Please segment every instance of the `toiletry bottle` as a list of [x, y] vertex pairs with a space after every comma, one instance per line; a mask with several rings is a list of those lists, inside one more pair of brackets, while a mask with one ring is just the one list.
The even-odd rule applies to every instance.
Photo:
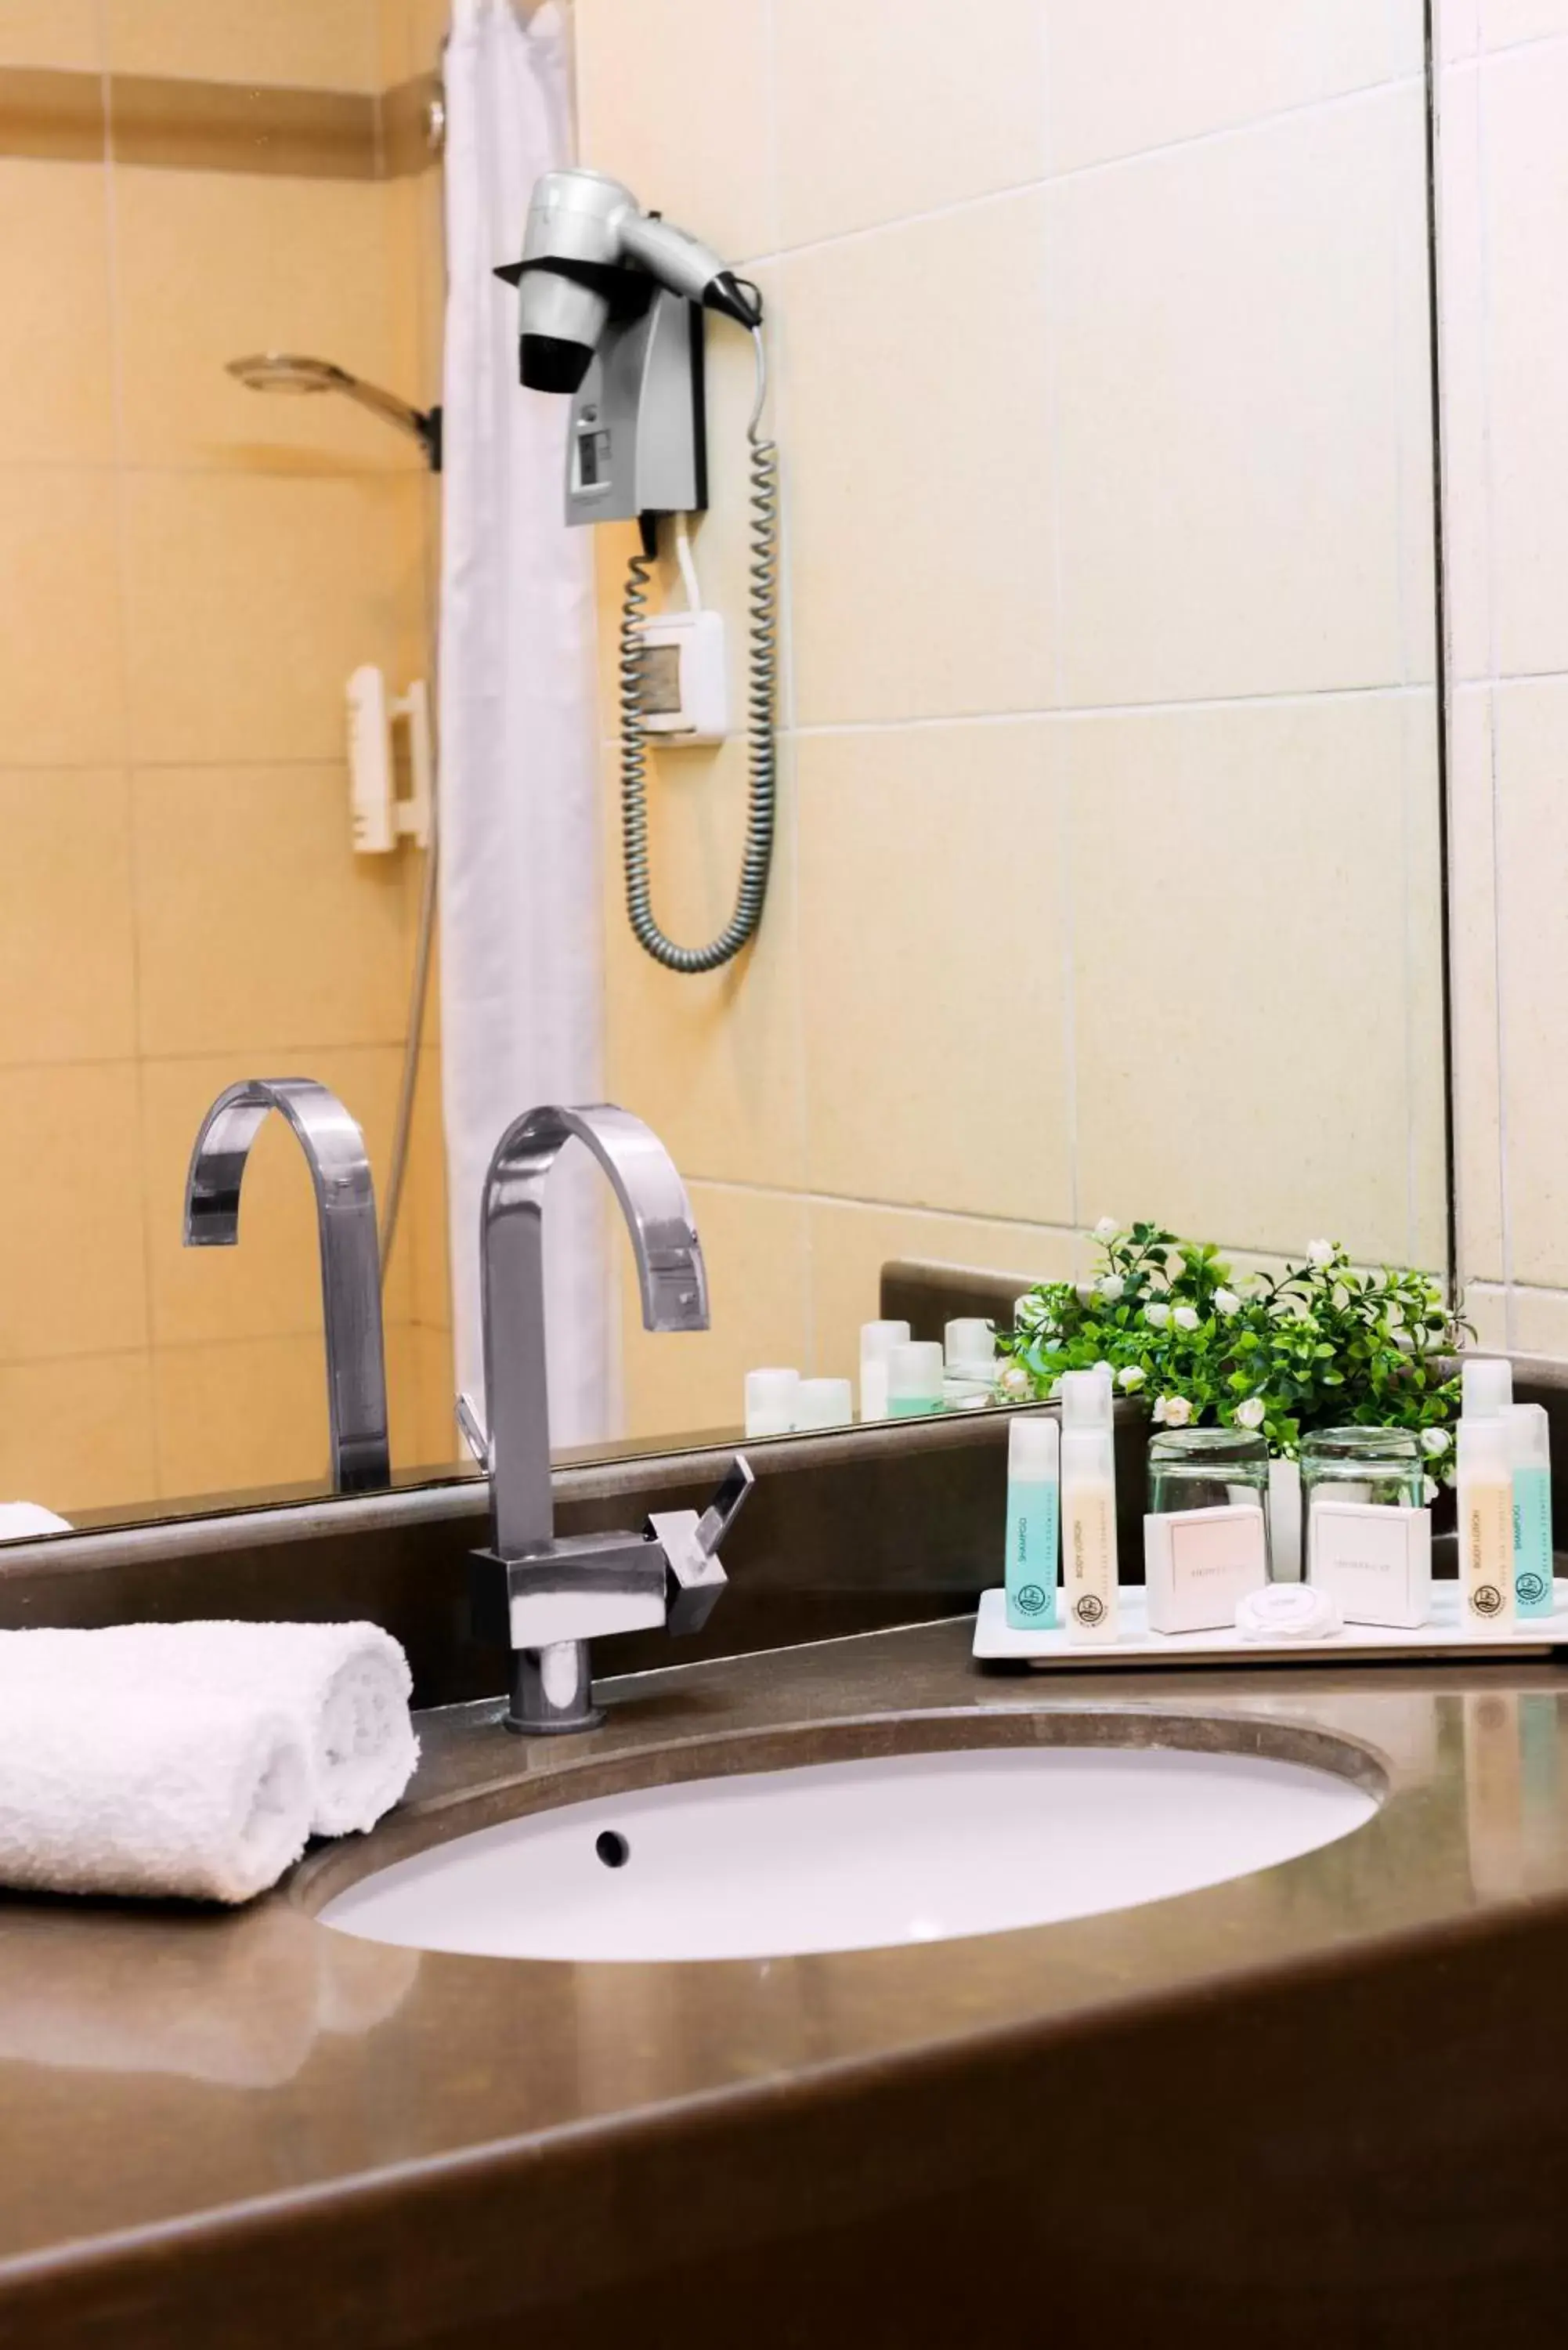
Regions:
[[1112, 1385], [1108, 1367], [1064, 1373], [1061, 1382], [1062, 1414], [1061, 1490], [1064, 1602], [1069, 1633], [1074, 1639], [1105, 1642], [1116, 1639], [1117, 1629], [1117, 1568]]
[[1012, 1629], [1055, 1626], [1060, 1504], [1059, 1481], [1060, 1430], [1054, 1418], [1027, 1416], [1012, 1419], [1009, 1430], [1005, 1570], [1006, 1619]]
[[995, 1334], [992, 1325], [983, 1319], [966, 1317], [947, 1322], [944, 1333], [944, 1403], [948, 1409], [981, 1409], [992, 1400], [995, 1373]]
[[853, 1421], [851, 1382], [846, 1378], [822, 1377], [801, 1379], [797, 1392], [794, 1422], [796, 1431], [847, 1426]]
[[1549, 1617], [1553, 1609], [1553, 1564], [1549, 1419], [1545, 1407], [1538, 1404], [1510, 1404], [1502, 1414], [1511, 1441], [1514, 1586], [1517, 1612], [1521, 1617]]
[[744, 1383], [744, 1429], [748, 1439], [793, 1432], [801, 1376], [796, 1369], [774, 1367], [747, 1371]]
[[887, 1363], [893, 1347], [909, 1343], [909, 1323], [902, 1320], [878, 1320], [861, 1325], [859, 1338], [859, 1365], [860, 1418], [864, 1422], [888, 1418]]
[[886, 1362], [887, 1415], [893, 1419], [940, 1412], [943, 1403], [944, 1357], [942, 1345], [934, 1341], [920, 1341], [894, 1346]]
[[1458, 1523], [1461, 1593], [1465, 1617], [1470, 1626], [1507, 1624], [1515, 1618], [1513, 1541], [1512, 1448], [1508, 1423], [1501, 1416], [1460, 1418], [1458, 1435]]

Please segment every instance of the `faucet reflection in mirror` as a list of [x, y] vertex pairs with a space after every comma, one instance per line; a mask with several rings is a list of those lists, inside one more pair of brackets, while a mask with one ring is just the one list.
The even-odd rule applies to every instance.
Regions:
[[237, 1241], [240, 1192], [251, 1147], [268, 1113], [282, 1114], [301, 1145], [310, 1170], [317, 1208], [324, 1313], [332, 1482], [339, 1493], [385, 1488], [390, 1476], [379, 1258], [373, 1181], [361, 1128], [333, 1092], [311, 1078], [244, 1080], [224, 1089], [209, 1109], [195, 1139], [186, 1183], [183, 1239], [188, 1247], [233, 1246]]
[[554, 1528], [545, 1322], [543, 1213], [545, 1181], [563, 1149], [574, 1137], [588, 1149], [607, 1174], [628, 1224], [639, 1281], [644, 1326], [654, 1332], [702, 1331], [710, 1326], [705, 1265], [685, 1186], [661, 1142], [643, 1122], [616, 1106], [539, 1107], [514, 1121], [501, 1138], [490, 1162], [482, 1203], [481, 1255], [484, 1357], [490, 1433], [480, 1440], [493, 1486], [493, 1549], [472, 1555], [475, 1630], [505, 1640], [512, 1650], [508, 1729], [530, 1734], [588, 1729], [601, 1718], [591, 1704], [590, 1638], [664, 1625], [675, 1635], [698, 1630], [726, 1581], [717, 1549], [752, 1487], [752, 1471], [741, 1455], [702, 1517], [692, 1511], [656, 1513], [641, 1530], [556, 1538]]

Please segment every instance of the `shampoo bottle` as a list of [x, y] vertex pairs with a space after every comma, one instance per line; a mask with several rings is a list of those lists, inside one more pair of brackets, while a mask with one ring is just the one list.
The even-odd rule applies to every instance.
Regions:
[[1510, 1404], [1502, 1415], [1509, 1432], [1511, 1459], [1514, 1591], [1517, 1612], [1521, 1617], [1549, 1617], [1553, 1610], [1553, 1566], [1549, 1419], [1545, 1407], [1538, 1404]]
[[1458, 1512], [1461, 1595], [1466, 1620], [1472, 1626], [1507, 1624], [1515, 1617], [1513, 1523], [1512, 1445], [1508, 1422], [1500, 1415], [1460, 1419], [1458, 1434]]
[[1060, 1432], [1056, 1419], [1029, 1416], [1012, 1419], [1009, 1430], [1005, 1576], [1006, 1620], [1012, 1629], [1055, 1626], [1060, 1507], [1059, 1478]]
[[1112, 1394], [1109, 1373], [1096, 1369], [1064, 1375], [1062, 1382], [1061, 1493], [1064, 1597], [1069, 1637], [1086, 1642], [1112, 1642], [1117, 1636], [1117, 1560]]

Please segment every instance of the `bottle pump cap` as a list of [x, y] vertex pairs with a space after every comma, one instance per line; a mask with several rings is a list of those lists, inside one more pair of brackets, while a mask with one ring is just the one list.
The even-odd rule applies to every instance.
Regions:
[[1461, 1412], [1463, 1419], [1495, 1417], [1511, 1403], [1511, 1364], [1507, 1357], [1468, 1357], [1461, 1364]]
[[1108, 1367], [1096, 1366], [1087, 1370], [1064, 1372], [1061, 1381], [1062, 1420], [1064, 1430], [1075, 1428], [1110, 1431], [1113, 1420], [1111, 1373]]
[[868, 1361], [886, 1361], [895, 1347], [909, 1344], [910, 1336], [910, 1324], [902, 1320], [877, 1320], [861, 1325], [859, 1338], [859, 1354], [862, 1366]]
[[990, 1321], [975, 1318], [961, 1318], [948, 1322], [945, 1326], [945, 1354], [947, 1367], [950, 1372], [975, 1371], [989, 1377], [995, 1359], [995, 1332]]
[[1549, 1469], [1551, 1464], [1550, 1423], [1546, 1408], [1539, 1404], [1514, 1403], [1508, 1406], [1502, 1415], [1508, 1430], [1513, 1464], [1518, 1467]]
[[1027, 1415], [1013, 1419], [1009, 1428], [1008, 1478], [1026, 1482], [1055, 1482], [1059, 1476], [1060, 1429], [1056, 1419], [1042, 1415]]
[[1511, 1476], [1513, 1455], [1509, 1425], [1501, 1415], [1460, 1419], [1458, 1432], [1458, 1469], [1461, 1480], [1469, 1476], [1507, 1480]]

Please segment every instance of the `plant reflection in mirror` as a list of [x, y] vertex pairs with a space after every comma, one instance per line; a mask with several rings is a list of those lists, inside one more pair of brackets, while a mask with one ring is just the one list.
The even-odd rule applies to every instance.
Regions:
[[1427, 1273], [1390, 1268], [1357, 1270], [1339, 1243], [1316, 1239], [1280, 1274], [1255, 1273], [1237, 1277], [1214, 1245], [1188, 1242], [1148, 1222], [1123, 1228], [1106, 1217], [1095, 1229], [1100, 1261], [1093, 1276], [1083, 1284], [1042, 1284], [1020, 1299], [1014, 1333], [999, 1339], [999, 1395], [1009, 1402], [1050, 1397], [1064, 1371], [1108, 1363], [1120, 1394], [1144, 1397], [1159, 1426], [1224, 1425], [1262, 1430], [1274, 1454], [1294, 1457], [1303, 1433], [1317, 1428], [1354, 1423], [1421, 1430], [1431, 1474], [1450, 1482], [1460, 1385], [1453, 1362], [1469, 1327]]

